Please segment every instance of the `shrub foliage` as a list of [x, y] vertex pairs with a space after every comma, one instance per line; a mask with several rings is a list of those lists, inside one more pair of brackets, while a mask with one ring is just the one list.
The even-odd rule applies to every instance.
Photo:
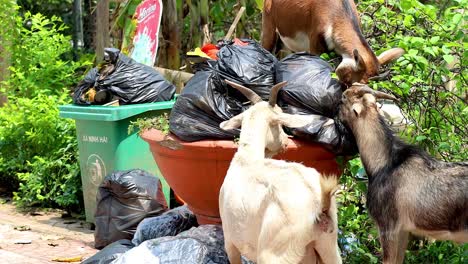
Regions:
[[19, 184], [19, 189], [14, 194], [14, 199], [22, 205], [57, 206], [66, 208], [78, 205], [78, 197], [81, 191], [77, 155], [77, 145], [73, 120], [63, 119], [59, 117], [57, 105], [68, 102], [68, 96], [65, 92], [63, 96], [53, 96], [40, 94], [32, 98], [25, 98], [9, 97], [9, 103], [0, 110], [0, 176], [4, 181], [8, 179], [10, 183]]
[[72, 50], [70, 37], [61, 34], [65, 28], [59, 19], [55, 17], [48, 18], [40, 14], [33, 15], [27, 12], [21, 16], [14, 14], [11, 32], [17, 37], [9, 39], [9, 43], [4, 52], [8, 52], [10, 57], [9, 78], [1, 84], [1, 92], [8, 95], [8, 103], [0, 109], [0, 182], [16, 189], [14, 200], [21, 205], [29, 206], [34, 205], [49, 207], [74, 208], [80, 204], [81, 186], [77, 156], [77, 146], [74, 122], [59, 117], [58, 106], [71, 102], [69, 95], [69, 88], [78, 82], [80, 69], [90, 63], [85, 61], [75, 62], [67, 59], [70, 55]]

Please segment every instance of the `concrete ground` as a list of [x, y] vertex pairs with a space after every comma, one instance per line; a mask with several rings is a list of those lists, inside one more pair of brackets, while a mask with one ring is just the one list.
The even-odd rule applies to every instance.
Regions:
[[19, 212], [15, 206], [8, 202], [0, 205], [0, 263], [17, 264], [27, 264], [60, 263], [56, 260], [65, 260], [79, 262], [95, 254], [98, 250], [94, 249], [94, 239], [93, 232], [85, 222], [72, 217], [62, 218], [62, 211]]

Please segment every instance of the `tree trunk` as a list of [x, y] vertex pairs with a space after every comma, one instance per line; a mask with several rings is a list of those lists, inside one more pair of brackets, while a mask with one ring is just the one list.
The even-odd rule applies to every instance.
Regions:
[[198, 1], [187, 0], [187, 2], [189, 6], [190, 12], [189, 10], [190, 22], [190, 30], [188, 46], [189, 49], [193, 49], [196, 47], [201, 45], [202, 39], [200, 25], [200, 10]]
[[204, 45], [208, 43], [211, 43], [211, 34], [209, 30], [209, 5], [208, 0], [200, 0], [199, 6], [200, 10], [200, 21], [201, 26], [199, 30], [203, 32], [203, 36], [202, 45]]
[[102, 62], [104, 55], [104, 48], [109, 47], [110, 45], [110, 40], [109, 33], [110, 29], [109, 22], [109, 0], [99, 0], [96, 9], [95, 13], [96, 21], [96, 26], [95, 37], [96, 41], [95, 46], [96, 62]]
[[158, 56], [161, 56], [160, 65], [163, 65], [168, 68], [178, 70], [180, 66], [180, 31], [178, 25], [178, 14], [177, 9], [176, 0], [163, 0], [163, 10], [162, 23], [161, 27], [163, 38], [164, 43], [162, 43], [165, 50], [165, 52], [160, 52]]

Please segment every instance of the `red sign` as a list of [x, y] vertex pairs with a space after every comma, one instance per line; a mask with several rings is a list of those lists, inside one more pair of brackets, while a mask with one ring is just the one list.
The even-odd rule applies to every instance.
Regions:
[[145, 65], [153, 66], [155, 62], [158, 46], [158, 37], [162, 13], [163, 7], [161, 0], [145, 0], [138, 6], [134, 17], [137, 19], [137, 26], [135, 36], [133, 40], [133, 49], [130, 57], [137, 61]]

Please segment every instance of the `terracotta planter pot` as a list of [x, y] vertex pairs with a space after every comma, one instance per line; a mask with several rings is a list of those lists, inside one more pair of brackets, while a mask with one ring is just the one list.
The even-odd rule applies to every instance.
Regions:
[[[163, 176], [173, 190], [187, 205], [196, 215], [199, 224], [217, 224], [221, 223], [218, 203], [219, 191], [229, 166], [237, 147], [232, 140], [205, 140], [194, 142], [186, 142], [182, 141], [172, 134], [164, 135], [160, 130], [152, 129], [143, 132], [141, 136], [149, 145], [154, 158]], [[300, 162], [307, 166], [315, 168], [322, 173], [341, 175], [341, 171], [333, 154], [318, 144], [313, 144], [293, 139], [290, 139], [287, 149], [284, 153], [279, 154], [274, 158], [290, 161]]]

